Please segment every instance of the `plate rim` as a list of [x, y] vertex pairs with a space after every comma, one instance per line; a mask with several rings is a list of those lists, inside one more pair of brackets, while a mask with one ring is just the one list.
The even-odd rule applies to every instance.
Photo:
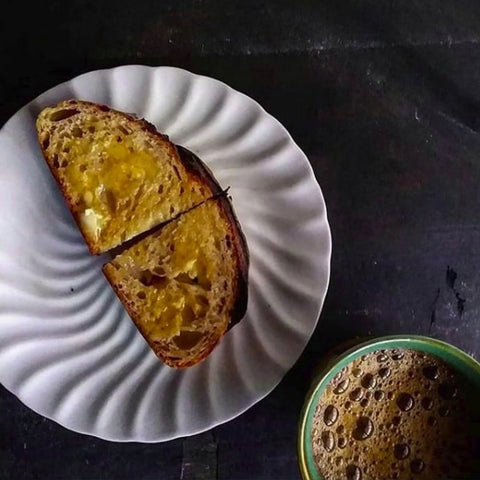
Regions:
[[85, 429], [68, 426], [65, 422], [44, 413], [24, 401], [21, 394], [10, 389], [1, 380], [0, 383], [7, 391], [18, 399], [28, 409], [54, 422], [69, 431], [117, 443], [143, 443], [147, 444], [160, 443], [205, 432], [224, 424], [240, 416], [269, 395], [278, 387], [285, 377], [296, 365], [309, 343], [318, 325], [330, 284], [331, 278], [332, 238], [331, 229], [329, 224], [327, 207], [322, 189], [317, 179], [312, 165], [306, 155], [283, 124], [263, 107], [259, 102], [248, 95], [232, 87], [223, 81], [203, 74], [198, 74], [186, 69], [175, 66], [165, 65], [148, 65], [137, 63], [123, 64], [112, 67], [102, 68], [83, 72], [47, 89], [28, 102], [10, 116], [0, 129], [0, 142], [3, 136], [8, 136], [7, 131], [11, 122], [20, 114], [25, 111], [43, 97], [62, 87], [67, 85], [76, 80], [92, 75], [100, 75], [126, 69], [147, 69], [151, 71], [162, 70], [177, 71], [195, 78], [202, 78], [216, 83], [234, 94], [242, 96], [245, 100], [254, 104], [256, 108], [260, 110], [261, 114], [272, 119], [287, 137], [290, 143], [294, 145], [308, 169], [309, 178], [314, 182], [320, 195], [321, 203], [319, 207], [323, 212], [322, 232], [325, 236], [326, 245], [323, 254], [325, 261], [325, 284], [321, 296], [317, 296], [318, 302], [316, 318], [309, 333], [305, 337], [305, 343], [291, 365], [283, 371], [279, 379], [274, 381], [272, 386], [258, 396], [244, 408], [238, 410], [234, 413], [221, 419], [216, 419], [207, 427], [194, 428], [185, 433], [177, 433], [159, 438], [146, 439], [118, 437], [96, 431], [92, 432]]

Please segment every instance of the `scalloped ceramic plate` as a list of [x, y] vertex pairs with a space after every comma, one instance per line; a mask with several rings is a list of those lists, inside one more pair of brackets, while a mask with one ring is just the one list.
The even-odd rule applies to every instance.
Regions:
[[[280, 123], [249, 98], [216, 80], [171, 67], [126, 66], [87, 73], [47, 91], [14, 115], [0, 131], [0, 302], [0, 382], [30, 408], [70, 429], [111, 440], [153, 442], [197, 433], [234, 418], [268, 394], [297, 360], [315, 328], [328, 285], [331, 243], [324, 199], [307, 159]], [[176, 143], [193, 151], [208, 164], [223, 187], [230, 186], [234, 206], [248, 241], [251, 256], [248, 311], [241, 323], [232, 329], [205, 362], [181, 372], [160, 364], [133, 325], [100, 271], [107, 258], [90, 256], [36, 144], [35, 117], [43, 107], [71, 97], [104, 103], [147, 119]]]

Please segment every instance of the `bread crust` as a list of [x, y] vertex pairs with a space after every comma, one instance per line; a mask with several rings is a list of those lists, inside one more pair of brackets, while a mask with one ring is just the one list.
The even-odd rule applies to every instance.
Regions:
[[198, 181], [206, 185], [212, 193], [212, 197], [223, 193], [223, 190], [214, 176], [212, 172], [200, 158], [192, 152], [181, 146], [173, 144], [184, 166], [192, 175], [198, 179]]
[[[55, 111], [67, 110], [78, 111], [67, 118], [78, 114], [90, 112], [97, 115], [103, 115], [114, 114], [124, 118], [127, 122], [137, 126], [140, 131], [153, 137], [154, 141], [161, 141], [163, 146], [167, 146], [171, 155], [181, 163], [190, 176], [189, 180], [204, 186], [209, 189], [211, 193], [209, 197], [217, 195], [223, 191], [213, 174], [197, 156], [187, 150], [172, 143], [167, 135], [158, 132], [155, 126], [146, 120], [138, 118], [134, 114], [130, 114], [113, 109], [106, 105], [82, 100], [71, 100], [62, 101], [51, 109]], [[90, 252], [95, 255], [105, 252], [99, 246], [85, 235], [81, 223], [80, 215], [76, 210], [72, 197], [68, 192], [68, 187], [61, 179], [58, 171], [53, 165], [53, 159], [47, 151], [45, 144], [46, 137], [49, 133], [48, 126], [49, 121], [44, 119], [41, 112], [37, 120], [37, 137], [40, 148], [48, 166], [54, 177], [61, 191], [77, 225], [83, 236]]]
[[234, 212], [232, 204], [226, 193], [218, 197], [222, 211], [227, 219], [232, 239], [235, 245], [235, 250], [237, 258], [237, 277], [235, 278], [237, 295], [231, 314], [231, 320], [228, 329], [232, 328], [235, 325], [243, 318], [246, 312], [248, 301], [248, 280], [249, 258], [249, 252], [247, 242], [238, 220]]

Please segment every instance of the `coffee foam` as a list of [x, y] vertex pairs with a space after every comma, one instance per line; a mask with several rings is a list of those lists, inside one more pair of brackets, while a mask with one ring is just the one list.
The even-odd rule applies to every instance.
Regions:
[[314, 414], [311, 436], [314, 457], [319, 473], [327, 480], [352, 479], [398, 479], [415, 478], [430, 479], [451, 478], [479, 478], [480, 435], [478, 430], [480, 394], [472, 389], [460, 375], [439, 358], [425, 353], [407, 349], [375, 351], [355, 360], [344, 368], [330, 383], [321, 395]]

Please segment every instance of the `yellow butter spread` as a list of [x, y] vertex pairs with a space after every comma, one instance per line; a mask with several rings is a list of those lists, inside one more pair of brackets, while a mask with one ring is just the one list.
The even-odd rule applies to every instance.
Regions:
[[59, 171], [69, 185], [72, 192], [74, 207], [79, 215], [82, 226], [88, 235], [100, 244], [119, 244], [142, 231], [171, 218], [202, 200], [201, 195], [192, 189], [184, 188], [180, 174], [182, 166], [171, 163], [171, 152], [168, 146], [157, 145], [153, 147], [145, 137], [125, 133], [125, 127], [106, 127], [97, 123], [85, 124], [79, 134], [65, 138], [62, 147], [62, 155], [59, 160]]
[[201, 207], [190, 212], [176, 222], [175, 226], [167, 225], [168, 233], [168, 243], [158, 241], [155, 236], [146, 238], [119, 256], [116, 260], [133, 276], [138, 278], [136, 297], [141, 300], [137, 302], [138, 320], [147, 334], [156, 340], [167, 339], [198, 330], [195, 320], [204, 318], [209, 306], [209, 292], [218, 274], [220, 259], [218, 253], [218, 241], [224, 237], [224, 221], [216, 209], [205, 209]]

